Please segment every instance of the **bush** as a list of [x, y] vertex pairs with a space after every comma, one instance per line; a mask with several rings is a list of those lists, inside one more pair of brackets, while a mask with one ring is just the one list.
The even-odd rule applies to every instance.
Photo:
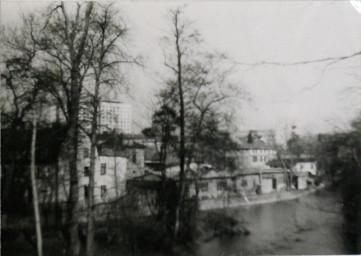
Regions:
[[96, 239], [97, 243], [102, 245], [105, 249], [110, 245], [122, 248], [123, 253], [140, 255], [143, 252], [168, 252], [171, 247], [171, 242], [164, 227], [155, 221], [150, 217], [141, 219], [137, 218], [125, 218], [114, 220], [107, 220], [107, 224], [100, 224], [96, 233]]
[[245, 235], [249, 235], [249, 231], [244, 227], [244, 223], [242, 223], [238, 220], [236, 218], [232, 217], [225, 213], [220, 211], [210, 211], [205, 213], [201, 216], [199, 221], [203, 235], [202, 234], [202, 239], [206, 240], [210, 240], [215, 237], [232, 236], [244, 234]]

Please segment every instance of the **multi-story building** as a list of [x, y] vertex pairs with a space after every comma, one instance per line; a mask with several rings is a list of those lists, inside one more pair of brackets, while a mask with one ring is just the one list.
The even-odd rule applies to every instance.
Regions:
[[[107, 100], [102, 100], [104, 101], [100, 101], [98, 112], [98, 132], [101, 133], [108, 131], [115, 130], [119, 133], [127, 134], [131, 134], [132, 130], [132, 116], [131, 105], [127, 103]], [[46, 111], [43, 111], [41, 115], [41, 119], [49, 123], [65, 123], [66, 119], [63, 113], [59, 107], [60, 106], [52, 105], [47, 107]], [[90, 131], [93, 112], [93, 106], [89, 103], [81, 103], [79, 110], [79, 121], [83, 128]]]
[[269, 161], [273, 160], [277, 157], [276, 150], [270, 145], [261, 141], [254, 141], [250, 143], [245, 139], [241, 142], [240, 149], [240, 163], [241, 167], [265, 167]]
[[99, 110], [100, 118], [99, 116], [100, 132], [102, 132], [111, 130], [115, 130], [122, 133], [130, 134], [132, 130], [131, 127], [132, 118], [131, 115], [131, 105], [127, 103], [114, 101], [101, 101]]
[[[125, 193], [125, 179], [127, 168], [127, 158], [124, 152], [106, 148], [98, 148], [96, 153], [94, 177], [94, 196], [95, 202], [109, 201], [116, 198]], [[89, 181], [90, 165], [89, 150], [84, 148], [84, 160], [78, 165], [83, 170], [79, 174], [80, 196], [79, 200], [86, 200], [88, 191]]]
[[[95, 151], [94, 190], [94, 198], [96, 203], [108, 202], [126, 194], [126, 180], [133, 177], [144, 175], [144, 145], [131, 140], [140, 136], [121, 134], [102, 134], [98, 136], [98, 144]], [[38, 182], [40, 194], [39, 199], [41, 203], [56, 203], [54, 202], [65, 203], [68, 199], [70, 182], [69, 175], [68, 153], [64, 144], [59, 143], [56, 155], [53, 156], [53, 164], [49, 165], [42, 165], [38, 167], [43, 175], [39, 178]], [[90, 158], [91, 151], [89, 138], [85, 136], [79, 143], [78, 148], [78, 161], [79, 199], [80, 203], [84, 205], [86, 202], [89, 189]]]
[[[94, 178], [95, 178], [94, 197], [95, 201], [98, 202], [113, 200], [125, 194], [126, 180], [131, 177], [142, 175], [144, 170], [144, 146], [136, 141], [132, 140], [138, 138], [139, 136], [123, 134], [103, 134], [98, 136], [98, 145], [96, 149], [96, 156]], [[83, 192], [80, 191], [80, 199], [86, 200], [89, 181], [90, 159], [90, 142], [88, 138], [81, 143], [80, 148], [82, 152], [79, 156], [79, 167], [84, 171], [80, 173], [79, 183], [83, 189]]]
[[268, 143], [264, 140], [258, 134], [253, 131], [249, 131], [248, 135], [239, 139], [238, 143], [240, 148], [235, 152], [229, 152], [227, 155], [228, 161], [233, 160], [235, 167], [235, 169], [250, 168], [263, 168], [267, 167], [267, 163], [277, 157], [277, 153], [275, 147], [272, 143]]

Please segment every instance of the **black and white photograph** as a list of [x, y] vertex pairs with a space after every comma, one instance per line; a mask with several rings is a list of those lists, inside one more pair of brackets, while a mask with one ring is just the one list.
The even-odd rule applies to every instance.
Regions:
[[1, 198], [1, 256], [229, 256], [262, 255], [361, 255], [361, 0], [272, 0], [235, 0], [231, 1], [189, 0], [78, 1], [2, 0], [0, 4], [0, 20]]

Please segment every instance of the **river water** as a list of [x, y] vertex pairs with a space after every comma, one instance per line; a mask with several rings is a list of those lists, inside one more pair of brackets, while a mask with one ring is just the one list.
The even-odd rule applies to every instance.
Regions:
[[327, 190], [322, 190], [295, 200], [286, 201], [269, 204], [251, 206], [247, 208], [239, 208], [227, 210], [229, 214], [244, 222], [246, 227], [250, 230], [250, 235], [227, 238], [217, 238], [205, 243], [200, 244], [193, 254], [194, 256], [229, 255], [233, 255], [288, 254], [316, 254], [320, 255], [331, 254], [348, 254], [347, 243], [343, 234], [343, 230], [344, 222], [342, 214], [342, 202], [335, 192]]

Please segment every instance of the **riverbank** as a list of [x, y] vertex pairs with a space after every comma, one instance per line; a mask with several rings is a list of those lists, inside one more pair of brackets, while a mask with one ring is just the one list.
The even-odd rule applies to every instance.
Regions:
[[225, 196], [221, 198], [201, 200], [199, 203], [200, 210], [204, 211], [209, 210], [226, 208], [243, 207], [248, 207], [254, 205], [273, 203], [281, 201], [293, 200], [307, 195], [315, 192], [319, 190], [324, 188], [326, 186], [317, 186], [319, 187], [314, 187], [304, 190], [282, 191], [278, 191], [266, 194], [256, 195], [249, 195], [245, 197], [237, 196], [231, 197], [233, 196]]
[[343, 217], [342, 206], [339, 193], [333, 189], [327, 187], [324, 189], [317, 189], [315, 194], [313, 190], [305, 196], [301, 196], [295, 200], [287, 200], [277, 203], [271, 203], [261, 204], [249, 207], [239, 207], [228, 209], [204, 211], [205, 213], [212, 212], [223, 212], [239, 221], [251, 233], [247, 236], [241, 235], [239, 236], [215, 238], [200, 244], [193, 254], [184, 254], [184, 256], [233, 255], [335, 255], [342, 255], [351, 253], [352, 251], [345, 247], [354, 238], [347, 236], [347, 231], [351, 230], [345, 225], [345, 220]]

